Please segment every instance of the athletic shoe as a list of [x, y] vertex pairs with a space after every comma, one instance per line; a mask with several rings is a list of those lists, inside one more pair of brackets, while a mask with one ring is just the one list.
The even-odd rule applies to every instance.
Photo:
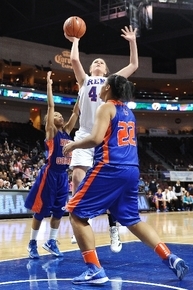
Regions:
[[188, 272], [189, 270], [189, 267], [184, 263], [186, 262], [177, 256], [173, 254], [170, 254], [168, 258], [163, 260], [163, 263], [169, 267], [181, 281]]
[[98, 268], [97, 266], [93, 265], [91, 266], [93, 267], [89, 267], [87, 271], [83, 272], [80, 276], [74, 278], [72, 281], [73, 284], [101, 284], [107, 282], [109, 280], [103, 268]]
[[115, 226], [111, 227], [110, 228], [110, 233], [111, 241], [111, 245], [110, 247], [111, 251], [117, 253], [121, 251], [122, 247], [122, 243], [121, 243], [118, 231], [118, 228]]
[[49, 240], [41, 246], [43, 247], [43, 248], [52, 254], [58, 257], [62, 257], [63, 255], [59, 250], [57, 245], [57, 241], [53, 239], [51, 239]]
[[75, 235], [74, 234], [71, 238], [71, 242], [72, 244], [76, 244], [77, 242]]
[[29, 257], [33, 259], [39, 259], [39, 254], [37, 250], [37, 241], [35, 240], [30, 240], [29, 244], [27, 248], [27, 249], [29, 253]]

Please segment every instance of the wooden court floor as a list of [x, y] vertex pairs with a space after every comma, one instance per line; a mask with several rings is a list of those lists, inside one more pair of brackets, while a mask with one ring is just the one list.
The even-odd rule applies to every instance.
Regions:
[[[185, 244], [193, 244], [193, 212], [187, 211], [182, 212], [168, 212], [164, 213], [146, 212], [140, 214], [142, 220], [152, 225], [156, 230], [164, 242], [168, 243]], [[0, 261], [11, 259], [28, 257], [28, 253], [26, 249], [29, 241], [31, 222], [31, 218], [22, 218], [20, 219], [12, 219], [0, 220]], [[108, 220], [106, 215], [102, 215], [92, 220], [92, 227], [95, 233], [96, 241], [96, 246], [109, 245], [110, 241]], [[58, 235], [59, 247], [61, 251], [67, 251], [79, 248], [76, 244], [72, 245], [70, 239], [72, 233], [72, 229], [69, 221], [68, 216], [64, 216], [61, 222]], [[49, 233], [49, 217], [43, 220], [38, 237], [38, 250], [40, 255], [44, 255], [48, 253], [42, 248], [42, 244], [48, 239]], [[120, 237], [122, 242], [137, 241], [139, 240], [123, 226], [119, 226]]]
[[165, 213], [145, 212], [141, 214], [141, 219], [152, 225], [158, 232], [164, 242], [168, 243], [172, 252], [183, 258], [187, 262], [190, 269], [186, 277], [181, 281], [161, 262], [159, 257], [149, 248], [142, 243], [132, 234], [128, 231], [126, 227], [119, 226], [120, 237], [123, 243], [122, 251], [117, 254], [111, 252], [109, 245], [110, 242], [108, 220], [106, 215], [102, 215], [94, 219], [92, 225], [96, 238], [97, 252], [102, 265], [105, 269], [109, 281], [103, 285], [76, 285], [72, 284], [72, 278], [80, 274], [87, 269], [77, 245], [72, 245], [70, 239], [72, 231], [68, 216], [63, 217], [60, 227], [58, 239], [60, 243], [59, 247], [65, 256], [61, 258], [57, 258], [47, 252], [42, 248], [42, 244], [48, 239], [49, 233], [49, 218], [44, 219], [42, 223], [38, 238], [38, 248], [40, 255], [40, 259], [28, 259], [27, 244], [28, 246], [31, 224], [31, 218], [12, 219], [0, 220], [0, 289], [5, 290], [89, 290], [97, 289], [106, 290], [165, 290], [169, 289], [182, 290], [193, 290], [193, 261], [192, 257], [193, 249], [193, 212], [179, 212]]

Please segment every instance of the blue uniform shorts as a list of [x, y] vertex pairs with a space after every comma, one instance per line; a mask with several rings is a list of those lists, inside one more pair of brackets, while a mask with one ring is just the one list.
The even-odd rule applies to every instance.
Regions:
[[84, 179], [79, 186], [75, 195], [68, 203], [66, 207], [66, 210], [82, 218], [93, 218], [104, 213], [108, 210], [110, 211], [115, 221], [118, 221], [121, 225], [126, 226], [132, 225], [138, 223], [140, 220], [138, 208], [138, 193], [139, 171], [137, 166], [116, 167], [105, 164], [99, 163], [88, 171]]
[[39, 220], [43, 219], [45, 216], [49, 216], [51, 213], [55, 217], [59, 219], [65, 214], [63, 208], [66, 203], [69, 194], [68, 173], [65, 171], [56, 171], [51, 169], [46, 166], [43, 166], [37, 178], [26, 199], [25, 203], [25, 207], [35, 212], [35, 217]]

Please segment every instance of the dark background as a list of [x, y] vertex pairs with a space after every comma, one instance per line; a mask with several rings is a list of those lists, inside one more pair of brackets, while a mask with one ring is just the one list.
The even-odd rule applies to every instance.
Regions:
[[[73, 15], [77, 15], [85, 20], [87, 27], [87, 31], [80, 43], [80, 50], [88, 54], [103, 54], [124, 55], [128, 55], [128, 48], [124, 40], [120, 36], [122, 27], [129, 25], [132, 21], [129, 15], [129, 9], [127, 16], [117, 19], [100, 22], [100, 18], [101, 6], [108, 4], [119, 7], [123, 6], [123, 0], [61, 0], [0, 0], [0, 36], [4, 36], [19, 39], [60, 47], [70, 48], [71, 44], [64, 38], [62, 29], [64, 21], [69, 17]], [[128, 8], [132, 3], [137, 10], [138, 24], [135, 20], [134, 26], [138, 26], [138, 42], [139, 56], [154, 57], [155, 60], [168, 60], [175, 62], [175, 58], [189, 58], [193, 57], [193, 0], [188, 0], [184, 1], [180, 0], [159, 0], [168, 2], [162, 3], [157, 0], [125, 0]], [[153, 16], [152, 23], [147, 27], [140, 15], [142, 8], [152, 3], [153, 7]], [[176, 1], [176, 4], [170, 2]]]

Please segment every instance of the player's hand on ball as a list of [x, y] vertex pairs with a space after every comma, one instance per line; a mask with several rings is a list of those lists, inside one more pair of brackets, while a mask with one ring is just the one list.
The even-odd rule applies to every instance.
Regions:
[[78, 39], [76, 37], [68, 36], [64, 31], [64, 35], [70, 42], [74, 42], [75, 39]]

